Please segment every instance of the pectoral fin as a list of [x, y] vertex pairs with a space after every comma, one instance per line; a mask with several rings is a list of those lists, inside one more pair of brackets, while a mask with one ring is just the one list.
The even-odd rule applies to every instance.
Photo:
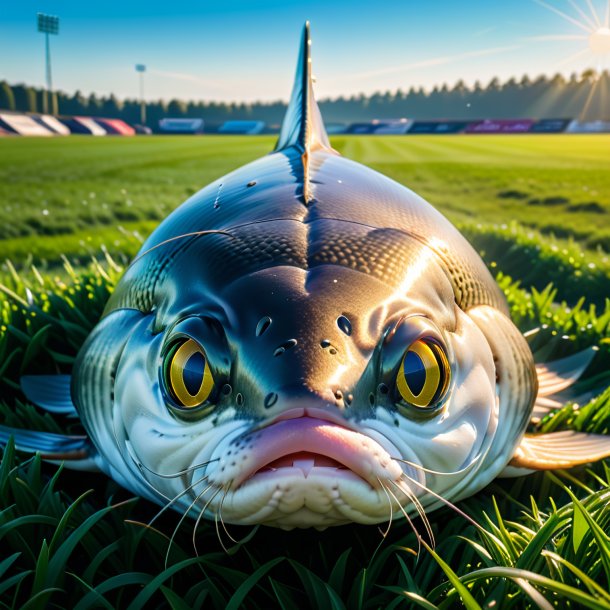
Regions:
[[559, 394], [574, 384], [579, 378], [589, 365], [598, 351], [596, 347], [592, 347], [567, 357], [547, 363], [536, 364], [536, 370], [538, 381], [538, 392], [532, 415], [531, 422], [536, 423], [550, 412], [562, 406], [565, 402], [570, 401], [582, 403], [590, 399], [593, 393], [589, 392], [578, 395], [571, 393], [563, 395]]
[[565, 389], [574, 383], [582, 374], [592, 361], [598, 350], [596, 347], [591, 347], [570, 356], [550, 362], [536, 365], [539, 387], [538, 396], [548, 396], [559, 392]]
[[505, 472], [501, 476], [517, 476], [526, 472], [516, 470], [523, 469], [529, 471], [568, 468], [593, 462], [610, 456], [610, 436], [583, 433], [574, 431], [562, 431], [550, 433], [533, 435], [526, 435], [517, 449]]
[[72, 401], [70, 388], [71, 380], [71, 375], [29, 375], [21, 377], [20, 382], [22, 390], [25, 395], [32, 403], [53, 414], [67, 415], [69, 417], [78, 417], [76, 409]]
[[88, 437], [84, 435], [66, 435], [48, 432], [16, 428], [0, 425], [0, 447], [6, 446], [10, 438], [14, 438], [15, 448], [23, 452], [32, 453], [40, 452], [42, 458], [48, 461], [58, 462], [65, 460], [66, 467], [77, 470], [99, 471], [95, 458], [96, 453]]

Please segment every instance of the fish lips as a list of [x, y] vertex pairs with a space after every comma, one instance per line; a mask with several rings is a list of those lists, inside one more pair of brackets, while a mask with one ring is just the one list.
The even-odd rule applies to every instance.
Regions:
[[404, 472], [400, 465], [393, 457], [401, 454], [388, 440], [385, 447], [367, 435], [339, 423], [339, 418], [317, 409], [300, 408], [289, 410], [257, 430], [241, 435], [223, 452], [216, 471], [233, 490], [244, 486], [258, 477], [275, 474], [290, 473], [289, 469], [300, 469], [305, 479], [312, 475], [332, 473], [340, 475], [342, 471], [354, 474], [375, 489], [381, 488], [380, 480], [399, 480]]

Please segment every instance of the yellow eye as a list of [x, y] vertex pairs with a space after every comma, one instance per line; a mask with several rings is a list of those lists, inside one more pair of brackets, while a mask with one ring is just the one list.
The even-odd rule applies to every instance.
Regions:
[[401, 398], [406, 402], [420, 408], [427, 408], [435, 405], [443, 396], [448, 386], [450, 377], [450, 369], [447, 357], [442, 347], [435, 342], [428, 340], [417, 340], [409, 347], [402, 360], [396, 381], [396, 385]]
[[214, 387], [214, 380], [203, 348], [193, 339], [187, 339], [169, 352], [166, 358], [165, 374], [166, 384], [172, 397], [178, 405], [187, 408], [197, 407], [204, 403], [210, 396]]

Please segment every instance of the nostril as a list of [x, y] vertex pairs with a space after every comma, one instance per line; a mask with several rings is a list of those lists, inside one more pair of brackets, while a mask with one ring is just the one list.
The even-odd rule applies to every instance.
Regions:
[[274, 352], [274, 356], [280, 356], [285, 352], [293, 348], [297, 345], [297, 340], [295, 339], [290, 339], [276, 348]]
[[265, 396], [264, 403], [265, 408], [267, 409], [271, 408], [277, 403], [278, 399], [278, 394], [274, 392], [271, 392]]
[[337, 318], [337, 324], [340, 330], [344, 333], [349, 336], [352, 334], [352, 325], [349, 319], [344, 315], [342, 315]]

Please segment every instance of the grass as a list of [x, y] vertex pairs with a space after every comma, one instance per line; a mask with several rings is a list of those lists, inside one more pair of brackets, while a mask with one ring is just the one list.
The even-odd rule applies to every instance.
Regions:
[[[499, 480], [458, 506], [471, 520], [445, 509], [430, 515], [437, 546], [424, 548], [406, 524], [396, 521], [385, 540], [376, 527], [348, 526], [322, 532], [229, 528], [234, 538], [253, 537], [236, 546], [221, 532], [228, 554], [221, 547], [213, 523], [199, 528], [199, 557], [193, 552], [190, 528], [181, 527], [166, 563], [167, 542], [178, 522], [178, 515], [164, 514], [151, 529], [144, 526], [159, 510], [147, 501], [135, 499], [102, 475], [83, 476], [17, 453], [9, 444], [0, 461], [0, 608], [143, 608], [360, 608], [610, 608], [610, 470], [603, 463], [571, 472], [541, 473], [513, 480]], [[605, 209], [610, 205], [610, 176], [600, 137], [599, 137], [345, 138], [333, 141], [345, 154], [388, 173], [435, 202], [456, 221], [483, 256], [507, 296], [513, 318], [523, 331], [543, 327], [530, 341], [540, 357], [562, 356], [595, 343], [600, 349], [581, 386], [602, 390], [588, 405], [568, 404], [536, 425], [540, 431], [572, 429], [608, 434], [610, 427], [610, 333], [610, 263], [591, 237], [603, 234], [602, 212], [568, 211], [584, 185], [597, 190], [596, 201]], [[73, 421], [47, 416], [25, 401], [17, 385], [23, 373], [68, 372], [78, 348], [98, 318], [122, 270], [121, 263], [139, 247], [135, 230], [143, 235], [157, 223], [144, 215], [171, 208], [195, 189], [231, 168], [270, 150], [269, 138], [143, 138], [124, 140], [74, 138], [50, 141], [0, 140], [11, 154], [0, 156], [2, 169], [14, 182], [0, 181], [0, 207], [17, 204], [30, 211], [46, 199], [49, 221], [60, 208], [72, 230], [38, 237], [21, 231], [22, 219], [11, 215], [12, 237], [0, 240], [2, 257], [10, 256], [20, 270], [5, 265], [0, 303], [0, 420], [9, 425], [54, 431], [77, 430]], [[549, 215], [559, 224], [569, 218], [582, 235], [567, 241], [545, 234]], [[569, 203], [528, 205], [528, 199], [497, 194], [518, 189], [522, 179], [531, 198], [566, 197]], [[142, 214], [118, 231], [111, 196]], [[109, 223], [99, 222], [77, 206], [83, 201], [108, 203]], [[80, 260], [76, 268], [60, 257], [61, 251]], [[538, 170], [546, 177], [532, 187], [528, 181]], [[88, 248], [100, 262], [86, 263]], [[114, 255], [104, 255], [97, 247], [103, 243]], [[54, 208], [49, 201], [73, 202]]]
[[[72, 257], [80, 257], [89, 249], [95, 253], [103, 243], [113, 254], [133, 254], [138, 248], [138, 235], [148, 234], [167, 213], [202, 186], [249, 161], [267, 154], [273, 147], [274, 137], [206, 136], [202, 138], [158, 137], [123, 139], [104, 138], [0, 139], [0, 235], [2, 254], [16, 263], [27, 260], [29, 254], [52, 263], [58, 251]], [[517, 220], [523, 225], [560, 238], [574, 238], [592, 250], [601, 245], [606, 251], [610, 250], [610, 158], [606, 136], [489, 136], [335, 137], [332, 144], [347, 157], [365, 163], [417, 191], [455, 222], [484, 221], [499, 224]]]

